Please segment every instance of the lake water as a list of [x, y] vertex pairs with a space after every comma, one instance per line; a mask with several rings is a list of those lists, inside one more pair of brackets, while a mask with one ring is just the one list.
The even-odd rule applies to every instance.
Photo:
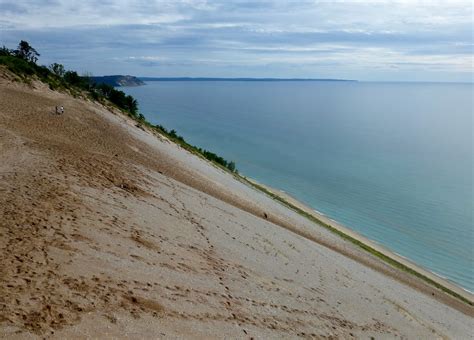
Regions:
[[150, 122], [174, 129], [190, 143], [217, 153], [226, 159], [235, 161], [240, 173], [287, 192], [320, 212], [397, 253], [469, 290], [474, 291], [473, 247], [474, 243], [473, 216], [473, 84], [415, 83], [311, 82], [180, 81], [154, 81], [144, 86], [122, 89], [138, 100], [141, 111]]

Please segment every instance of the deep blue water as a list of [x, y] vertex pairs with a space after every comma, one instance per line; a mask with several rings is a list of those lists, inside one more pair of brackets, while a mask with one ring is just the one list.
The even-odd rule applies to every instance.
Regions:
[[469, 290], [474, 291], [473, 247], [474, 243], [473, 216], [473, 84], [326, 82], [193, 82], [177, 81], [173, 82], [148, 82], [146, 86], [122, 89], [138, 99], [140, 110], [150, 121], [178, 131], [189, 142], [213, 151], [227, 159], [235, 161], [240, 172], [257, 180], [285, 191], [335, 220], [405, 257]]

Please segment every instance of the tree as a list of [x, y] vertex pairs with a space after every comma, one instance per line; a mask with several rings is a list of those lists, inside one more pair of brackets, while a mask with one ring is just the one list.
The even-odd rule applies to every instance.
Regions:
[[109, 85], [104, 83], [99, 83], [101, 84], [96, 85], [96, 87], [100, 92], [101, 94], [107, 98], [110, 98], [110, 96], [112, 92], [114, 89], [113, 87]]
[[83, 78], [76, 73], [78, 72], [72, 71], [66, 71], [64, 74], [64, 80], [71, 85], [84, 89], [88, 89], [89, 85], [88, 81]]
[[81, 77], [86, 83], [87, 83], [89, 88], [93, 88], [94, 87], [94, 83], [92, 79], [93, 76], [91, 72], [84, 71]]
[[54, 74], [60, 77], [63, 77], [65, 73], [65, 69], [63, 65], [62, 64], [54, 63], [52, 64], [51, 64], [49, 68]]
[[172, 129], [173, 130], [169, 131], [169, 135], [174, 138], [178, 137], [177, 136], [176, 130]]
[[27, 61], [35, 63], [40, 55], [33, 47], [29, 45], [29, 43], [23, 40], [21, 40], [18, 46], [18, 49], [14, 51], [14, 55]]
[[138, 110], [138, 102], [132, 96], [128, 95], [126, 98], [126, 108], [134, 115], [136, 115]]
[[235, 172], [236, 168], [235, 167], [235, 162], [232, 161], [228, 163], [227, 167], [231, 172]]
[[4, 46], [1, 48], [0, 49], [0, 56], [11, 56], [13, 51], [9, 49]]

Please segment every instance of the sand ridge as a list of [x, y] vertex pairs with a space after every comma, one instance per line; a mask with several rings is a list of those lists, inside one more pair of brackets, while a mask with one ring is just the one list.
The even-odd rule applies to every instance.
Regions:
[[[425, 338], [468, 338], [473, 318], [330, 249], [274, 224], [297, 225], [300, 231], [315, 227], [269, 199], [244, 188], [227, 174], [171, 144], [137, 128], [133, 122], [96, 104], [51, 91], [37, 82], [33, 89], [7, 80], [3, 77], [0, 82], [0, 270], [0, 337], [16, 338], [43, 336], [63, 338], [92, 337], [144, 338], [157, 337], [307, 338], [394, 337]], [[342, 247], [353, 248], [323, 230], [312, 233], [329, 245], [337, 243]], [[58, 103], [65, 105], [66, 113], [60, 116], [53, 115], [50, 110]]]

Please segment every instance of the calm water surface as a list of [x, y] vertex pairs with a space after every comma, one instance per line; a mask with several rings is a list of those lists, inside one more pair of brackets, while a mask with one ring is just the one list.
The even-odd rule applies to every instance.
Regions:
[[473, 245], [474, 241], [473, 218], [473, 102], [474, 88], [472, 84], [314, 82], [225, 82], [205, 81], [193, 82], [177, 81], [173, 82], [148, 82], [146, 86], [122, 89], [138, 99], [141, 111], [150, 121], [178, 131], [189, 142], [213, 151], [227, 159], [235, 161], [240, 172], [257, 180], [285, 191], [328, 216], [378, 243], [469, 290], [474, 291]]

